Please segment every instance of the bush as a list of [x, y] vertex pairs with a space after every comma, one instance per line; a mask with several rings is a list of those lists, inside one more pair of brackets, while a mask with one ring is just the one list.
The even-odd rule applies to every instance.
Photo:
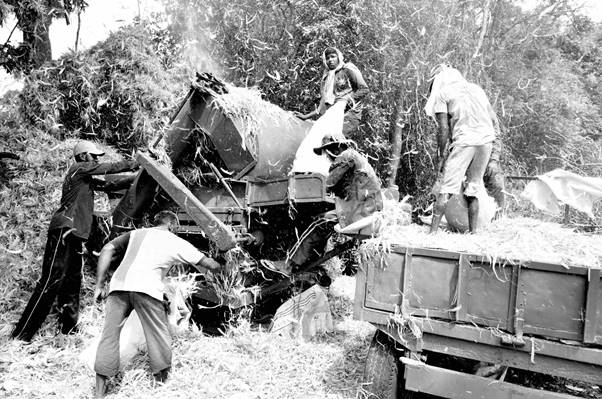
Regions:
[[152, 23], [143, 23], [123, 28], [112, 34], [104, 41], [84, 52], [78, 53], [71, 52], [33, 72], [26, 78], [21, 103], [21, 113], [24, 119], [35, 126], [60, 138], [75, 137], [100, 140], [125, 151], [146, 146], [149, 140], [165, 126], [176, 104], [182, 97], [190, 79], [180, 65], [174, 63], [178, 49], [169, 32]]

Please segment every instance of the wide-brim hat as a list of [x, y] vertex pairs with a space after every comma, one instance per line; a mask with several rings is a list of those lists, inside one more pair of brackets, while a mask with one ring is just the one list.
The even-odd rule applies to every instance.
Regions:
[[336, 147], [341, 146], [349, 146], [353, 144], [353, 140], [347, 138], [341, 135], [334, 136], [330, 135], [327, 135], [323, 137], [321, 146], [313, 148], [313, 152], [321, 156], [324, 149]]

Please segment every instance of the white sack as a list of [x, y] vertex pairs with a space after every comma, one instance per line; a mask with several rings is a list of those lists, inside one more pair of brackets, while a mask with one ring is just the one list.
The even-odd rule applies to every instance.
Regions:
[[270, 332], [295, 338], [309, 339], [319, 333], [324, 332], [330, 332], [334, 331], [334, 326], [329, 304], [328, 299], [322, 288], [318, 285], [314, 285], [302, 293], [291, 298], [279, 307], [274, 317], [270, 328]]
[[315, 154], [313, 150], [315, 148], [321, 146], [323, 137], [328, 133], [338, 132], [342, 132], [345, 106], [345, 101], [338, 101], [325, 112], [320, 118], [316, 120], [309, 132], [298, 148], [292, 168], [291, 173], [319, 173], [327, 177], [330, 165], [330, 162], [325, 154], [319, 155]]

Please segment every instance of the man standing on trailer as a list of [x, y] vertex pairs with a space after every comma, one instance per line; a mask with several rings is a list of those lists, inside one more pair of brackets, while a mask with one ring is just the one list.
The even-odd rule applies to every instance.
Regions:
[[425, 111], [430, 116], [436, 119], [438, 124], [438, 132], [437, 173], [442, 175], [440, 187], [437, 192], [430, 232], [433, 233], [437, 231], [450, 195], [462, 193], [463, 180], [466, 176], [463, 193], [467, 202], [469, 227], [471, 233], [478, 232], [478, 220], [479, 206], [477, 195], [483, 184], [483, 178], [491, 153], [497, 125], [497, 118], [484, 91], [478, 85], [468, 82], [457, 69], [442, 64], [435, 73]]

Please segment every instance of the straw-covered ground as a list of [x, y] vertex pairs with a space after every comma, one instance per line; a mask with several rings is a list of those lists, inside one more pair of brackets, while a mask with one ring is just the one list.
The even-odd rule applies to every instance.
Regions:
[[[342, 276], [331, 290], [330, 298], [336, 314], [336, 328], [334, 333], [316, 337], [310, 342], [299, 341], [252, 329], [246, 324], [233, 328], [225, 336], [211, 337], [193, 330], [177, 338], [173, 344], [174, 358], [172, 373], [166, 385], [155, 386], [144, 354], [136, 357], [120, 378], [112, 381], [109, 398], [146, 398], [151, 397], [174, 398], [202, 397], [207, 398], [350, 398], [365, 397], [361, 379], [366, 352], [373, 329], [370, 325], [350, 320], [349, 309], [353, 278]], [[39, 398], [55, 397], [64, 398], [86, 398], [92, 395], [93, 374], [82, 365], [79, 356], [94, 332], [98, 331], [102, 322], [102, 310], [90, 304], [84, 310], [84, 332], [73, 336], [56, 338], [50, 326], [29, 345], [6, 341], [6, 332], [1, 337], [0, 371], [4, 376], [0, 391], [0, 397]], [[3, 321], [3, 332], [8, 327]]]
[[[4, 300], [0, 304], [0, 397], [17, 398], [84, 398], [92, 396], [93, 376], [78, 357], [93, 336], [97, 335], [103, 322], [102, 306], [92, 304], [91, 297], [93, 282], [90, 270], [86, 270], [82, 299], [82, 331], [73, 336], [56, 335], [56, 320], [52, 315], [32, 343], [27, 345], [7, 339], [38, 278], [48, 219], [58, 203], [62, 178], [68, 164], [73, 141], [60, 141], [39, 131], [30, 131], [14, 126], [10, 129], [0, 128], [0, 135], [4, 148], [20, 155], [22, 160], [13, 164], [10, 183], [0, 188], [0, 265], [0, 294]], [[308, 342], [277, 336], [256, 329], [244, 323], [228, 331], [224, 336], [212, 337], [193, 329], [174, 341], [174, 365], [171, 377], [165, 385], [154, 386], [145, 356], [138, 356], [126, 369], [121, 377], [112, 381], [110, 398], [146, 398], [150, 397], [179, 398], [197, 397], [218, 398], [367, 398], [361, 378], [366, 354], [373, 330], [370, 325], [352, 320], [351, 311], [355, 278], [338, 276], [330, 290], [329, 297], [335, 320], [335, 333], [319, 336]], [[547, 387], [590, 398], [601, 397], [599, 388], [571, 382], [546, 379]], [[423, 227], [412, 225], [404, 227], [409, 244], [419, 244], [421, 239], [428, 239]], [[535, 221], [519, 220], [514, 233], [506, 237], [514, 247], [527, 238], [520, 235]], [[457, 246], [457, 239], [471, 246], [469, 237], [440, 232], [439, 242]], [[512, 229], [498, 223], [482, 234], [494, 234], [496, 229]], [[543, 224], [541, 228], [550, 234], [556, 232], [551, 224]], [[109, 158], [118, 159], [119, 155], [107, 147]], [[534, 377], [533, 386], [541, 386], [541, 381]]]

